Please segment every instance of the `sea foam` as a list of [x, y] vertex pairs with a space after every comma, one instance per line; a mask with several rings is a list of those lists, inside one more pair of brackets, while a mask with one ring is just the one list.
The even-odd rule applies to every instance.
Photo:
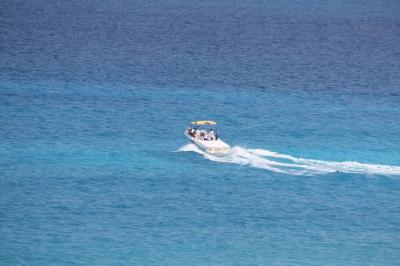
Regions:
[[362, 174], [377, 175], [400, 175], [400, 166], [395, 166], [371, 164], [361, 163], [353, 161], [337, 162], [299, 158], [263, 149], [248, 149], [238, 146], [233, 147], [228, 155], [224, 156], [214, 156], [203, 151], [193, 144], [188, 144], [181, 147], [178, 151], [181, 152], [195, 152], [203, 155], [206, 159], [218, 162], [246, 165], [253, 167], [267, 170], [278, 173], [296, 175], [304, 175], [308, 176], [326, 174], [337, 172]]

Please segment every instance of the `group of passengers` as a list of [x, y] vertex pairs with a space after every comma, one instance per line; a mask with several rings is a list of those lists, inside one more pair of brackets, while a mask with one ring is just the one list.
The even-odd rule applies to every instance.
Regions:
[[188, 130], [188, 134], [192, 137], [201, 140], [209, 141], [210, 140], [218, 140], [218, 136], [217, 132], [212, 129], [208, 130], [201, 130], [189, 127]]

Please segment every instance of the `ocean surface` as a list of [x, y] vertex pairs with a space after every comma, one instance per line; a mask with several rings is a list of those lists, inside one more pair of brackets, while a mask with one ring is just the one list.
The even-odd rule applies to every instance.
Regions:
[[[102, 0], [72, 1], [2, 0], [0, 8], [0, 265], [342, 265], [400, 265], [400, 2], [392, 0], [283, 1], [229, 0], [199, 1], [146, 1]], [[221, 138], [233, 147], [232, 152], [223, 158], [207, 155], [188, 142], [183, 133], [191, 120], [212, 119], [218, 121]]]

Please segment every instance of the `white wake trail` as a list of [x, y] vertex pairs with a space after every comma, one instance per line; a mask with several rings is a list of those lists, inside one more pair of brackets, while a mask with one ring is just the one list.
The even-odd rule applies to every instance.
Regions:
[[232, 148], [230, 153], [225, 156], [216, 156], [206, 153], [193, 144], [188, 144], [181, 147], [178, 151], [181, 152], [195, 152], [203, 155], [206, 159], [218, 162], [230, 163], [242, 165], [248, 165], [252, 167], [264, 169], [274, 172], [279, 173], [297, 175], [318, 175], [336, 172], [365, 174], [394, 175], [400, 175], [400, 166], [379, 165], [362, 163], [350, 161], [344, 162], [335, 162], [298, 158], [288, 155], [282, 154], [267, 150], [261, 149], [247, 149], [237, 146]]

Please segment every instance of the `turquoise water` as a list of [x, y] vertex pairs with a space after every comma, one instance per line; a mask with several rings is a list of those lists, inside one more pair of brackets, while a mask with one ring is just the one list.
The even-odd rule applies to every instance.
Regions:
[[[328, 4], [317, 1], [298, 3], [275, 1], [159, 2], [97, 1], [58, 3], [6, 1], [2, 12], [0, 94], [0, 265], [361, 265], [400, 265], [400, 86], [399, 5], [395, 1], [379, 2], [340, 1]], [[183, 133], [189, 122], [196, 119], [213, 119], [219, 122], [220, 137], [234, 148], [227, 157], [216, 157], [205, 154], [187, 141]]]

